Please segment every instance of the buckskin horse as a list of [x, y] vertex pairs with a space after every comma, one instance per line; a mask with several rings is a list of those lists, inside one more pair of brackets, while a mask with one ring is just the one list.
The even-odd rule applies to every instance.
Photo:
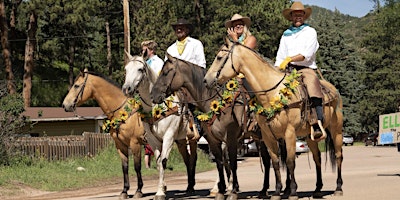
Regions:
[[[73, 85], [64, 99], [62, 105], [66, 112], [75, 112], [76, 107], [91, 99], [95, 99], [109, 120], [116, 124], [109, 129], [109, 133], [115, 141], [115, 145], [122, 162], [122, 166], [124, 185], [121, 193], [120, 198], [127, 199], [130, 186], [128, 170], [129, 168], [129, 147], [133, 155], [134, 167], [137, 177], [137, 189], [134, 198], [141, 198], [143, 195], [142, 191], [143, 183], [141, 171], [141, 151], [143, 143], [144, 129], [139, 113], [134, 113], [128, 116], [124, 114], [125, 112], [124, 107], [128, 105], [129, 100], [123, 93], [120, 88], [110, 81], [97, 74], [85, 70], [78, 75]], [[116, 122], [123, 119], [120, 123]]]
[[[282, 188], [282, 183], [279, 169], [278, 148], [275, 142], [279, 139], [285, 139], [287, 148], [287, 157], [286, 162], [290, 176], [290, 192], [289, 199], [298, 199], [297, 190], [297, 185], [294, 172], [295, 168], [295, 144], [297, 136], [307, 137], [307, 142], [313, 155], [317, 172], [317, 177], [316, 188], [313, 194], [314, 197], [322, 197], [321, 189], [323, 185], [322, 181], [321, 166], [321, 154], [318, 148], [318, 143], [308, 138], [311, 128], [304, 116], [304, 110], [307, 109], [302, 97], [305, 93], [301, 93], [300, 87], [297, 87], [289, 97], [286, 105], [282, 106], [282, 97], [281, 92], [284, 92], [290, 80], [287, 74], [278, 70], [267, 62], [256, 52], [238, 43], [234, 43], [226, 38], [224, 43], [220, 49], [204, 79], [208, 87], [212, 87], [217, 84], [221, 84], [236, 76], [240, 73], [244, 74], [260, 105], [259, 113], [269, 113], [269, 115], [259, 114], [256, 117], [262, 132], [262, 139], [268, 148], [271, 157], [276, 179], [276, 189], [271, 199], [280, 199], [280, 192]], [[337, 166], [337, 185], [335, 191], [335, 195], [343, 195], [342, 186], [343, 182], [341, 173], [343, 157], [342, 152], [342, 129], [343, 125], [342, 102], [338, 90], [331, 84], [324, 80], [320, 80], [324, 90], [329, 92], [324, 94], [324, 126], [329, 133], [326, 141], [332, 166]]]
[[[155, 199], [165, 199], [166, 195], [165, 193], [166, 187], [164, 176], [168, 158], [175, 141], [182, 156], [187, 169], [188, 181], [187, 193], [189, 194], [194, 193], [195, 177], [195, 170], [197, 158], [197, 140], [188, 140], [190, 147], [190, 154], [187, 149], [187, 133], [194, 135], [193, 130], [189, 124], [187, 112], [185, 111], [186, 107], [178, 105], [179, 101], [176, 95], [170, 96], [169, 103], [163, 101], [158, 104], [153, 104], [150, 98], [150, 92], [156, 79], [156, 75], [145, 62], [144, 58], [146, 55], [141, 56], [137, 55], [133, 56], [126, 52], [125, 52], [129, 59], [129, 61], [125, 66], [126, 75], [122, 90], [127, 95], [134, 95], [136, 92], [140, 98], [142, 109], [141, 113], [149, 113], [150, 117], [144, 117], [143, 122], [146, 132], [146, 138], [154, 150], [159, 172], [159, 180], [157, 193], [155, 195]], [[150, 115], [154, 109], [161, 106], [161, 104], [169, 105], [171, 106], [165, 106], [165, 111], [160, 118], [156, 118]]]
[[[231, 106], [227, 106], [226, 109], [220, 111], [220, 116], [215, 117], [207, 122], [207, 127], [203, 127], [207, 133], [207, 138], [210, 149], [215, 158], [219, 177], [218, 190], [218, 194], [216, 194], [215, 199], [224, 199], [224, 195], [226, 188], [224, 176], [223, 165], [224, 160], [223, 151], [220, 144], [225, 143], [228, 149], [230, 167], [232, 172], [233, 182], [232, 190], [230, 191], [228, 199], [237, 199], [237, 193], [239, 188], [236, 171], [237, 171], [237, 149], [238, 139], [241, 135], [243, 128], [247, 127], [247, 122], [244, 117], [245, 111], [244, 104], [236, 99]], [[206, 73], [206, 69], [189, 62], [175, 58], [167, 54], [167, 59], [157, 80], [153, 87], [151, 94], [152, 98], [155, 103], [160, 103], [167, 97], [175, 92], [184, 88], [191, 97], [191, 103], [195, 104], [201, 111], [206, 113], [210, 111], [210, 106], [211, 102], [217, 99], [219, 91], [215, 89], [210, 89], [206, 88], [203, 79]], [[265, 167], [264, 180], [264, 185], [259, 195], [265, 198], [269, 187], [269, 179], [270, 159], [265, 146], [261, 144], [262, 160]]]

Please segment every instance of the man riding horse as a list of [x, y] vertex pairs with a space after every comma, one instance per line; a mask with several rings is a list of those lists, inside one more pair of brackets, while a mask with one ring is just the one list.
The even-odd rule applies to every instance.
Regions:
[[319, 47], [316, 30], [303, 22], [311, 15], [312, 11], [311, 7], [305, 8], [301, 2], [294, 2], [290, 8], [283, 10], [282, 15], [288, 20], [292, 22], [292, 25], [286, 30], [284, 32], [281, 38], [279, 47], [276, 58], [275, 67], [280, 67], [278, 68], [284, 71], [288, 65], [291, 69], [295, 69], [302, 74], [303, 81], [307, 89], [308, 94], [311, 100], [311, 105], [316, 111], [318, 122], [313, 124], [312, 123], [311, 136], [312, 140], [321, 140], [327, 137], [323, 125], [323, 109], [322, 105], [323, 95], [321, 87], [321, 84], [315, 71], [317, 68], [316, 61], [316, 53]]

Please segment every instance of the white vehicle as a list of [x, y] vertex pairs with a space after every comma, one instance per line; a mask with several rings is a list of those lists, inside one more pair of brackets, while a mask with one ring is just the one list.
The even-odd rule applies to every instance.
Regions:
[[296, 141], [296, 155], [300, 155], [301, 153], [305, 153], [309, 152], [309, 148], [306, 142], [302, 140], [298, 139]]
[[348, 135], [344, 135], [343, 138], [343, 144], [346, 146], [349, 144], [352, 146], [354, 142], [354, 140], [352, 136]]

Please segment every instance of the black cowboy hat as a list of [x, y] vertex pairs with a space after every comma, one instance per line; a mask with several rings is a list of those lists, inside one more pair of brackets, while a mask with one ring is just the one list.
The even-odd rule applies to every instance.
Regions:
[[175, 27], [179, 25], [182, 25], [188, 27], [190, 32], [193, 30], [193, 25], [188, 21], [185, 19], [181, 18], [175, 23], [171, 24], [171, 25], [175, 31]]

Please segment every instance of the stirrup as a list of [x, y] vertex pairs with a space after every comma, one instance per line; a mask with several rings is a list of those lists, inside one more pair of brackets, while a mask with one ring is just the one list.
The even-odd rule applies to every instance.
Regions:
[[321, 120], [318, 120], [318, 125], [322, 133], [322, 136], [319, 137], [315, 139], [315, 136], [320, 134], [317, 133], [320, 131], [314, 132], [314, 128], [315, 127], [311, 126], [311, 140], [314, 141], [318, 142], [326, 138], [327, 135], [324, 128], [323, 127]]

